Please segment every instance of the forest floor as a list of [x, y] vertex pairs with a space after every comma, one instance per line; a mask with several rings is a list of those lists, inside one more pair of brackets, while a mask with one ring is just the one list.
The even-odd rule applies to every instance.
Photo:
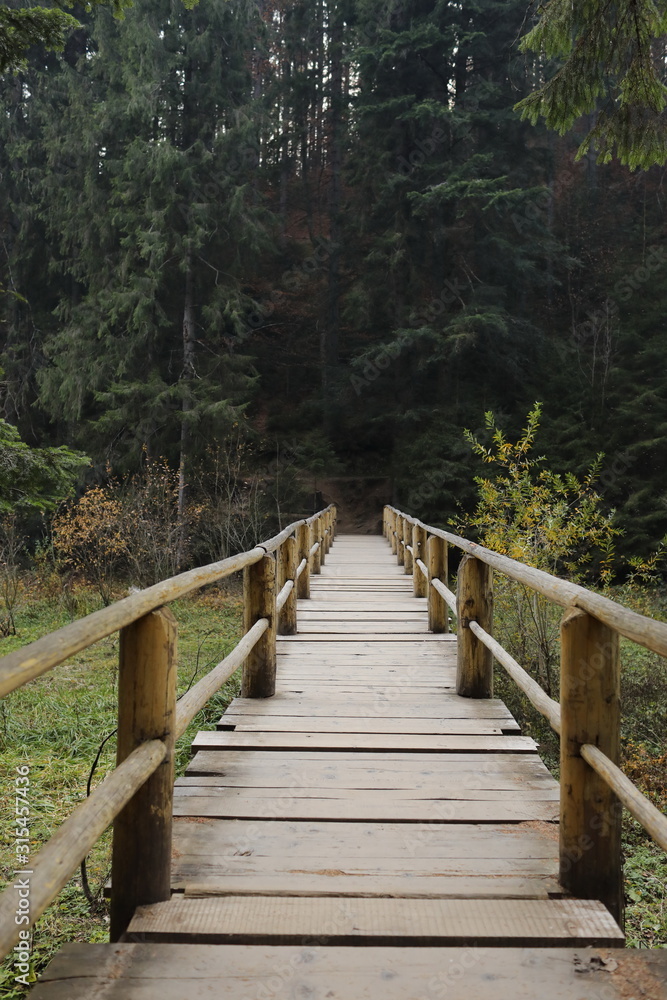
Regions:
[[[4, 888], [13, 872], [14, 858], [9, 829], [16, 767], [28, 765], [32, 854], [48, 839], [86, 793], [86, 784], [102, 742], [113, 733], [116, 722], [118, 639], [117, 633], [89, 648], [59, 667], [0, 701], [0, 747], [5, 765], [0, 804], [7, 826], [0, 851], [0, 876]], [[623, 644], [623, 761], [626, 772], [661, 809], [667, 809], [667, 663], [632, 643]], [[80, 872], [74, 875], [34, 929], [33, 980], [66, 941], [104, 941], [108, 939], [108, 906], [102, 890], [109, 877], [111, 834], [106, 832], [87, 859], [88, 897], [84, 891]], [[230, 651], [242, 632], [242, 599], [234, 585], [225, 591], [213, 587], [196, 596], [171, 605], [179, 626], [179, 695]], [[667, 859], [631, 818], [625, 816], [624, 835], [628, 945], [642, 947], [667, 947]], [[45, 595], [35, 586], [25, 591], [16, 617], [17, 635], [1, 639], [0, 651], [4, 654], [98, 608], [99, 600], [92, 591], [81, 588], [74, 593]], [[558, 775], [558, 744], [555, 736], [504, 674], [497, 676], [496, 691], [522, 723], [525, 733], [534, 736], [549, 767]], [[190, 743], [199, 728], [213, 724], [239, 690], [239, 677], [235, 674], [195, 720], [178, 743], [177, 772], [182, 774], [190, 758]], [[19, 1000], [27, 991], [14, 983], [14, 968], [7, 960], [0, 970], [0, 998]], [[115, 742], [112, 736], [102, 749], [93, 780], [95, 786], [115, 765]]]

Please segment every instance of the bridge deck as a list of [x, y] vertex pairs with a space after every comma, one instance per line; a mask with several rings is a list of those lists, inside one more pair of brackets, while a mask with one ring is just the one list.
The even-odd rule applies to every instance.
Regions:
[[34, 995], [39, 1000], [191, 998], [388, 998], [594, 996], [598, 988], [610, 999], [637, 995], [666, 997], [664, 955], [642, 957], [608, 948], [624, 943], [620, 930], [599, 902], [567, 899], [557, 883], [558, 787], [502, 702], [466, 700], [455, 695], [456, 638], [428, 633], [424, 600], [412, 597], [412, 586], [382, 538], [344, 536], [337, 539], [319, 576], [311, 579], [311, 600], [299, 602], [299, 635], [279, 639], [277, 695], [266, 701], [235, 699], [216, 732], [199, 733], [189, 771], [176, 783], [172, 901], [139, 909], [127, 933], [127, 944], [69, 946], [54, 960]]

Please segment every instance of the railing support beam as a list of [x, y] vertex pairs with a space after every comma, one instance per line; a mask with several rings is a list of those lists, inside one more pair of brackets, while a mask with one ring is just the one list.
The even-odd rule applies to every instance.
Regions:
[[448, 587], [448, 542], [436, 536], [429, 536], [427, 543], [427, 557], [426, 562], [429, 571], [428, 584], [428, 624], [429, 630], [435, 633], [449, 633], [449, 609], [444, 599], [431, 584], [432, 580], [437, 579]]
[[318, 542], [320, 543], [318, 547], [312, 555], [311, 560], [311, 573], [318, 575], [321, 573], [322, 558], [323, 554], [321, 518], [317, 517], [312, 523], [312, 545]]
[[175, 705], [177, 684], [176, 649], [177, 624], [169, 609], [159, 609], [120, 630], [119, 679], [119, 705], [117, 748], [117, 764], [121, 764], [136, 748], [146, 741], [159, 739], [167, 746], [168, 752], [164, 760], [116, 817], [113, 830], [112, 883], [110, 918], [110, 941], [117, 941], [127, 928], [137, 906], [169, 900], [171, 893], [172, 805], [174, 776]]
[[272, 555], [267, 554], [258, 562], [244, 569], [244, 629], [246, 633], [259, 619], [268, 619], [269, 626], [257, 643], [244, 662], [242, 684], [242, 698], [264, 698], [273, 696], [275, 692], [276, 664], [276, 610], [275, 561]]
[[297, 530], [297, 543], [298, 553], [297, 555], [299, 564], [305, 559], [305, 567], [298, 579], [297, 586], [297, 597], [300, 599], [306, 599], [310, 598], [310, 558], [311, 536], [311, 526], [306, 523], [302, 523]]
[[417, 562], [418, 559], [425, 563], [427, 559], [426, 547], [427, 535], [425, 528], [420, 525], [414, 525], [412, 531], [413, 565], [413, 592], [415, 597], [422, 598], [427, 596], [428, 590], [428, 582]]
[[560, 884], [576, 897], [602, 900], [621, 926], [623, 922], [623, 879], [621, 849], [621, 806], [606, 782], [581, 757], [581, 746], [586, 743], [596, 746], [613, 762], [618, 764], [620, 748], [620, 663], [618, 634], [585, 612], [572, 607], [564, 616], [561, 626], [561, 737]]
[[458, 638], [457, 647], [457, 677], [456, 686], [457, 694], [473, 698], [491, 698], [493, 694], [493, 659], [491, 653], [469, 629], [470, 621], [476, 621], [487, 633], [492, 634], [493, 612], [493, 576], [490, 567], [473, 557], [465, 555], [459, 566], [457, 581]]
[[278, 583], [276, 588], [278, 592], [288, 580], [293, 580], [294, 584], [279, 614], [278, 633], [282, 635], [294, 635], [297, 631], [297, 582], [296, 578], [297, 566], [297, 542], [294, 537], [290, 537], [283, 544], [278, 552], [279, 564]]

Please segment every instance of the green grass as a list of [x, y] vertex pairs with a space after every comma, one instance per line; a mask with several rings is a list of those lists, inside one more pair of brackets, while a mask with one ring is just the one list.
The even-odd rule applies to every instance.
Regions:
[[[12, 877], [15, 864], [13, 849], [14, 781], [17, 766], [26, 764], [30, 767], [31, 851], [32, 857], [86, 795], [86, 784], [101, 742], [115, 730], [117, 714], [118, 635], [114, 634], [10, 695], [0, 703], [0, 745], [4, 766], [0, 787], [0, 807], [5, 824], [0, 852], [0, 876], [3, 888]], [[33, 981], [52, 957], [67, 941], [108, 941], [108, 908], [102, 892], [110, 871], [111, 833], [107, 830], [87, 859], [88, 879], [94, 898], [92, 905], [84, 894], [80, 873], [76, 873], [34, 928], [31, 976]], [[179, 695], [220, 661], [234, 647], [242, 629], [242, 606], [240, 598], [212, 587], [202, 594], [170, 605], [178, 623]], [[70, 622], [72, 603], [33, 595], [26, 599], [17, 616], [17, 636], [0, 640], [0, 656]], [[239, 676], [233, 676], [192, 723], [177, 745], [176, 772], [182, 774], [191, 756], [190, 744], [198, 729], [212, 727], [239, 689]], [[15, 985], [13, 964], [6, 960], [0, 970], [0, 998], [15, 1000], [26, 995], [26, 988]], [[115, 766], [115, 740], [112, 736], [103, 749], [93, 781], [94, 786]], [[81, 590], [75, 595], [77, 617], [99, 607], [93, 592]]]

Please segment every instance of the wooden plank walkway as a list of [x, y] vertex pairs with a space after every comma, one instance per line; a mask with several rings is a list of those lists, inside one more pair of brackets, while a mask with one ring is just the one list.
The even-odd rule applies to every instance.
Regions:
[[455, 695], [456, 637], [427, 632], [426, 600], [412, 597], [412, 584], [381, 537], [342, 536], [337, 539], [319, 575], [311, 579], [311, 601], [299, 601], [299, 635], [279, 638], [277, 691], [273, 699], [233, 701], [215, 732], [199, 733], [187, 775], [176, 782], [172, 901], [138, 909], [123, 944], [71, 945], [55, 959], [34, 995], [39, 1000], [141, 1000], [216, 997], [250, 1000], [301, 998], [416, 998], [591, 997], [667, 997], [665, 954], [637, 960], [625, 950], [620, 930], [601, 903], [567, 898], [557, 883], [558, 787], [502, 702], [466, 700]]

